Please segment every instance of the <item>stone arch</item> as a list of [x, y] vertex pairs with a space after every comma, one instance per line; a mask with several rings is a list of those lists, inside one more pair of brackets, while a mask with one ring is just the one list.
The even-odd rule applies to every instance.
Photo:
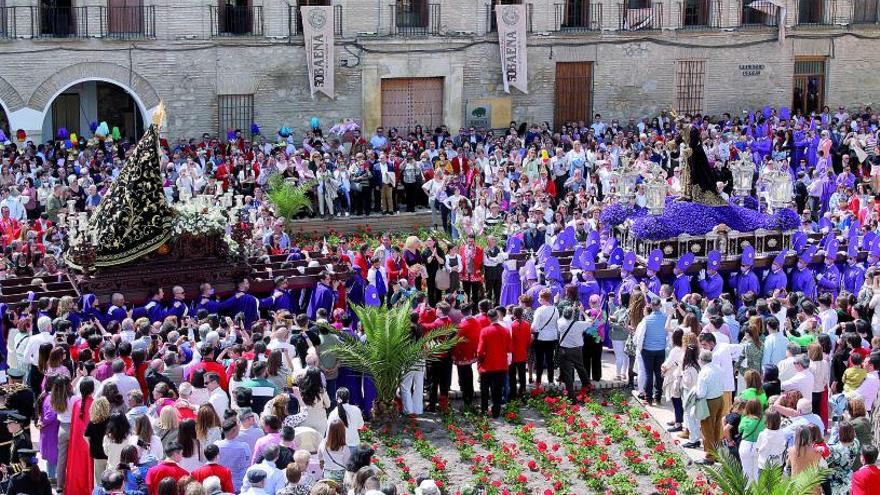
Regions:
[[7, 116], [12, 113], [24, 107], [25, 103], [23, 99], [15, 88], [8, 82], [4, 78], [0, 77], [0, 107], [6, 112]]
[[150, 110], [157, 106], [160, 100], [156, 91], [146, 79], [129, 68], [116, 64], [100, 62], [87, 62], [69, 66], [57, 72], [41, 83], [31, 95], [27, 104], [30, 108], [45, 112], [56, 97], [67, 88], [79, 83], [89, 81], [105, 81], [116, 85], [126, 90], [140, 107], [141, 112], [145, 119], [149, 118]]

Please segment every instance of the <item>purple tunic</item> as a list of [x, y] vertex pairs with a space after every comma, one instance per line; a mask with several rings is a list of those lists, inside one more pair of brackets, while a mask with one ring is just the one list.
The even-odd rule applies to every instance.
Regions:
[[500, 297], [500, 306], [515, 305], [519, 304], [519, 298], [523, 293], [521, 281], [518, 270], [510, 270], [505, 266], [502, 276], [502, 285]]
[[41, 404], [40, 419], [42, 426], [40, 430], [40, 442], [39, 446], [41, 457], [49, 464], [57, 464], [58, 460], [58, 434], [60, 423], [57, 418], [57, 414], [51, 406], [51, 396], [47, 395]]

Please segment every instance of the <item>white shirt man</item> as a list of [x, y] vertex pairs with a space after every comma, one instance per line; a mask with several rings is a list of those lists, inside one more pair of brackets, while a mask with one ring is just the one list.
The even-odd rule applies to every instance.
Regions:
[[721, 397], [724, 391], [722, 386], [721, 371], [715, 362], [713, 356], [713, 361], [709, 363], [703, 363], [698, 374], [696, 389], [697, 398], [708, 399], [715, 399]]
[[212, 406], [219, 417], [224, 418], [230, 404], [229, 398], [227, 394], [220, 385], [218, 376], [214, 373], [207, 373], [205, 377], [205, 384], [210, 393], [208, 401]]
[[[877, 395], [880, 390], [880, 377], [870, 358], [871, 357], [865, 359], [863, 366], [867, 370], [867, 375], [861, 384], [857, 389], [857, 393], [863, 398], [866, 410], [870, 412], [875, 402]], [[874, 414], [877, 414], [876, 410]]]
[[814, 386], [814, 378], [813, 374], [809, 369], [809, 358], [805, 355], [800, 355], [793, 360], [795, 373], [792, 377], [781, 382], [781, 388], [783, 391], [796, 390], [800, 392], [802, 397], [811, 399]]
[[107, 384], [115, 384], [119, 392], [122, 396], [127, 406], [129, 406], [128, 401], [129, 392], [132, 390], [140, 390], [140, 386], [136, 378], [129, 376], [125, 373], [125, 363], [120, 359], [116, 359], [111, 365], [113, 375], [101, 383], [95, 393], [96, 397], [100, 396]]
[[39, 333], [33, 335], [29, 338], [26, 346], [24, 355], [28, 363], [34, 366], [39, 366], [39, 349], [43, 343], [53, 343], [51, 319], [47, 316], [40, 316], [37, 322]]

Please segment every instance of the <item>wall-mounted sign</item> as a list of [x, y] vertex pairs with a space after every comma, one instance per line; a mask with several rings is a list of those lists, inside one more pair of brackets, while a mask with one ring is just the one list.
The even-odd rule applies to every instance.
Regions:
[[738, 69], [742, 72], [742, 76], [747, 77], [760, 76], [765, 67], [765, 64], [740, 64]]

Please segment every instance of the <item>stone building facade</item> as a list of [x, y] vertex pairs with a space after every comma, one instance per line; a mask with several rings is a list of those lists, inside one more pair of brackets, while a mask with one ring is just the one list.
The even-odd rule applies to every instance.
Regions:
[[[268, 131], [287, 125], [301, 133], [314, 115], [327, 127], [346, 118], [360, 119], [369, 133], [378, 125], [405, 127], [406, 122], [443, 123], [454, 129], [470, 124], [505, 127], [509, 120], [536, 121], [589, 120], [593, 113], [623, 120], [656, 114], [662, 108], [736, 113], [765, 106], [863, 105], [880, 102], [880, 30], [876, 0], [775, 0], [766, 13], [742, 5], [744, 0], [624, 1], [526, 0], [528, 11], [528, 93], [503, 91], [499, 46], [491, 15], [493, 0], [364, 0], [298, 1], [334, 5], [336, 99], [310, 95], [303, 39], [295, 0], [238, 0], [236, 8], [197, 0], [145, 0], [135, 7], [121, 0], [75, 0], [67, 10], [52, 10], [33, 0], [0, 0], [0, 106], [7, 116], [8, 130], [23, 129], [35, 140], [54, 130], [46, 117], [58, 97], [80, 82], [98, 81], [115, 84], [130, 93], [145, 123], [161, 99], [168, 107], [170, 137], [189, 137], [216, 132], [252, 120]], [[780, 41], [779, 22], [784, 23], [784, 41]]]

